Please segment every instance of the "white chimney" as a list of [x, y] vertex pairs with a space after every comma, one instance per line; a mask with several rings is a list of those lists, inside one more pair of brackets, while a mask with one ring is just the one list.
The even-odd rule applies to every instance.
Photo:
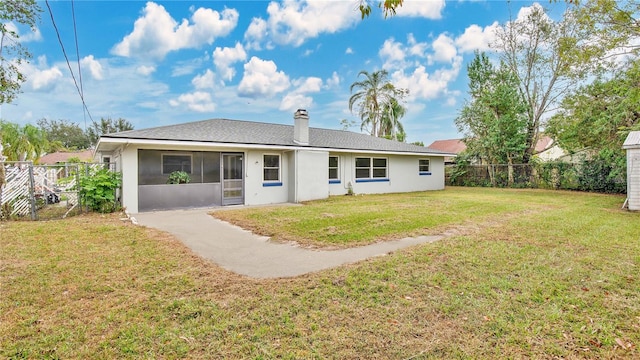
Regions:
[[298, 109], [294, 114], [294, 142], [298, 144], [305, 145], [309, 145], [309, 117], [306, 109]]

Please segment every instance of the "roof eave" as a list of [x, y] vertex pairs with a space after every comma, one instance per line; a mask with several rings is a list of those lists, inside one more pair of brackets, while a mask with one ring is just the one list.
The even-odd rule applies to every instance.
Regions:
[[185, 147], [211, 147], [237, 149], [256, 149], [279, 150], [289, 150], [327, 151], [341, 153], [383, 154], [396, 155], [424, 156], [439, 157], [447, 157], [458, 156], [453, 153], [425, 152], [409, 151], [385, 150], [358, 149], [348, 148], [321, 147], [309, 145], [302, 146], [298, 145], [264, 144], [237, 143], [182, 140], [152, 139], [142, 139], [118, 137], [110, 137], [106, 136], [100, 138], [95, 151], [111, 151], [119, 146], [128, 144], [145, 145], [159, 145], [167, 147], [176, 146]]

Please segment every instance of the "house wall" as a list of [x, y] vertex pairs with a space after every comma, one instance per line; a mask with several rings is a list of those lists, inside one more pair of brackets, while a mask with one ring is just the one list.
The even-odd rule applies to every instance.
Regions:
[[297, 193], [295, 200], [297, 202], [328, 198], [329, 194], [328, 165], [329, 152], [325, 151], [304, 151], [300, 150], [295, 152], [295, 173], [297, 174], [295, 182]]
[[121, 199], [123, 207], [130, 213], [139, 213], [138, 204], [138, 148], [133, 146], [125, 146], [120, 150], [119, 163], [121, 167], [122, 175], [122, 197]]
[[[289, 197], [289, 188], [290, 184], [288, 175], [290, 159], [288, 152], [282, 151], [273, 151], [251, 150], [246, 152], [245, 183], [245, 205], [254, 205], [284, 203], [288, 201]], [[263, 154], [275, 154], [280, 155], [280, 179], [279, 183], [267, 182], [263, 180]]]
[[[355, 157], [372, 157], [372, 154], [344, 153], [331, 153], [324, 151], [291, 150], [287, 151], [232, 149], [182, 146], [163, 149], [149, 145], [126, 145], [112, 152], [116, 169], [123, 172], [123, 187], [121, 195], [122, 204], [131, 213], [158, 208], [190, 206], [207, 206], [219, 200], [220, 189], [210, 184], [203, 184], [207, 189], [200, 189], [212, 194], [198, 198], [180, 195], [178, 188], [171, 188], [171, 193], [162, 189], [160, 184], [154, 189], [146, 189], [138, 182], [138, 149], [197, 151], [244, 152], [245, 200], [246, 205], [272, 204], [325, 198], [330, 195], [342, 195], [348, 192], [348, 183], [352, 183], [354, 194], [365, 194], [402, 192], [444, 189], [444, 157], [385, 155], [374, 155], [373, 157], [387, 157], [387, 181], [375, 182], [355, 182]], [[264, 182], [263, 177], [263, 154], [280, 154], [280, 182]], [[339, 157], [339, 183], [329, 183], [328, 174], [328, 159], [330, 155]], [[419, 175], [418, 159], [430, 159], [430, 175]], [[148, 199], [162, 193], [168, 194], [165, 200], [152, 201], [139, 208], [139, 195]], [[177, 206], [171, 206], [174, 200]], [[297, 191], [294, 184], [298, 184]]]
[[640, 148], [631, 148], [627, 150], [627, 198], [629, 210], [640, 210]]
[[[397, 155], [385, 156], [381, 155], [361, 154], [339, 154], [339, 169], [340, 183], [330, 184], [329, 187], [331, 195], [342, 195], [347, 194], [350, 182], [355, 194], [363, 194], [386, 193], [419, 191], [432, 190], [440, 190], [444, 189], [444, 157], [414, 156], [405, 156]], [[383, 181], [357, 181], [355, 177], [355, 157], [383, 157], [387, 158], [387, 180]], [[418, 159], [430, 159], [430, 174], [423, 175], [419, 174]], [[332, 156], [338, 155], [336, 154], [329, 154]]]

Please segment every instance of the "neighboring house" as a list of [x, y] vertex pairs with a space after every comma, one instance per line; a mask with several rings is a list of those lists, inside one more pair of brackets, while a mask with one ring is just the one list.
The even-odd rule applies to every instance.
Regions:
[[[462, 152], [462, 151], [466, 149], [466, 144], [460, 139], [450, 139], [446, 140], [437, 140], [427, 147], [429, 148], [440, 151], [453, 154], [458, 154]], [[444, 160], [446, 165], [455, 163], [455, 157], [451, 156], [447, 156]]]
[[[538, 157], [542, 161], [551, 161], [558, 160], [567, 154], [557, 145], [551, 137], [542, 135], [536, 144], [534, 156]], [[427, 147], [435, 150], [457, 154], [461, 153], [462, 151], [466, 150], [466, 145], [462, 139], [450, 139], [446, 140], [437, 140]], [[446, 157], [445, 162], [446, 164], [450, 164], [454, 162], [454, 158]]]
[[74, 158], [78, 159], [82, 162], [91, 162], [93, 159], [93, 150], [89, 149], [90, 150], [76, 151], [60, 151], [44, 155], [38, 160], [38, 164], [47, 165], [52, 165], [64, 163], [68, 162], [68, 160]]
[[563, 149], [558, 146], [552, 138], [548, 136], [542, 135], [536, 144], [535, 151], [535, 156], [541, 160], [545, 162], [553, 161], [558, 160], [562, 158], [567, 155]]
[[[249, 205], [297, 202], [326, 198], [331, 195], [402, 192], [444, 189], [444, 157], [451, 154], [423, 147], [345, 131], [310, 128], [307, 112], [299, 109], [294, 116], [294, 126], [223, 119], [216, 119], [103, 135], [99, 140], [96, 151], [96, 159], [107, 157], [123, 175], [122, 204], [131, 213], [159, 209], [240, 204]], [[178, 170], [190, 173], [190, 184], [172, 185], [166, 184], [169, 174]]]

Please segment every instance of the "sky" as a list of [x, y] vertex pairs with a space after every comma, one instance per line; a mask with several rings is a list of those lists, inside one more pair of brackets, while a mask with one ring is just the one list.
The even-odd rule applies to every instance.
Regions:
[[[467, 96], [467, 63], [473, 59], [475, 50], [488, 51], [496, 27], [525, 12], [534, 2], [497, 0], [477, 1], [407, 0], [396, 16], [385, 19], [378, 9], [362, 21], [357, 0], [294, 1], [55, 1], [39, 2], [43, 11], [35, 33], [19, 27], [20, 39], [33, 55], [31, 62], [20, 67], [27, 79], [17, 100], [0, 106], [0, 118], [20, 124], [35, 123], [41, 118], [72, 121], [84, 128], [100, 118], [125, 118], [138, 129], [216, 118], [292, 124], [294, 111], [299, 108], [308, 109], [311, 127], [342, 129], [341, 120], [360, 122], [358, 115], [349, 112], [350, 84], [361, 79], [360, 71], [388, 70], [393, 85], [410, 90], [405, 105], [408, 111], [402, 120], [409, 142], [420, 141], [427, 145], [436, 140], [459, 138], [454, 121]], [[542, 2], [543, 7], [564, 10], [564, 3]], [[348, 130], [361, 132], [357, 124]]]

